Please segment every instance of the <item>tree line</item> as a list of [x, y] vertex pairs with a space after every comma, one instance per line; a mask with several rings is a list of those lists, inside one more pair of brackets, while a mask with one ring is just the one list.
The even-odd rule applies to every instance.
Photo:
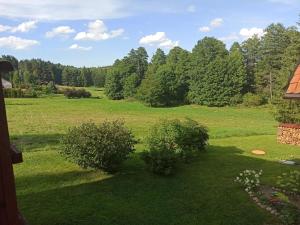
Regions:
[[172, 48], [167, 55], [159, 48], [148, 63], [148, 54], [144, 48], [133, 49], [122, 59], [117, 59], [107, 74], [105, 89], [107, 96], [112, 99], [136, 98], [151, 106], [169, 106], [190, 103], [212, 106], [234, 105], [240, 103], [245, 94], [250, 93], [263, 96], [271, 102], [278, 98], [281, 98], [290, 77], [300, 57], [300, 33], [296, 26], [286, 27], [279, 23], [270, 25], [265, 29], [262, 37], [254, 36], [240, 43], [235, 42], [228, 51], [223, 42], [213, 37], [206, 37], [198, 41], [191, 52], [179, 47]]
[[105, 83], [105, 78], [109, 67], [96, 67], [86, 68], [88, 67], [79, 68], [72, 66], [67, 66], [59, 64], [55, 64], [48, 61], [44, 61], [40, 59], [22, 60], [18, 61], [14, 56], [8, 55], [2, 55], [2, 59], [10, 61], [15, 69], [15, 71], [7, 75], [6, 79], [11, 81], [14, 87], [20, 87], [36, 85], [45, 85], [52, 81], [55, 84], [62, 85], [80, 87], [85, 87], [92, 86], [103, 87]]
[[297, 26], [287, 27], [279, 23], [270, 25], [265, 29], [262, 37], [254, 36], [244, 41], [240, 44], [236, 42], [228, 50], [223, 42], [213, 37], [206, 37], [198, 41], [191, 52], [176, 46], [167, 54], [161, 49], [157, 49], [150, 61], [147, 51], [142, 47], [130, 51], [124, 58], [116, 60], [112, 66], [107, 67], [79, 68], [57, 64], [39, 59], [25, 60], [18, 61], [15, 57], [3, 54], [2, 58], [11, 61], [16, 70], [7, 77], [13, 84], [15, 88], [24, 85], [42, 85], [51, 82], [62, 85], [73, 86], [92, 86], [105, 87], [106, 95], [111, 99], [135, 98], [151, 106], [169, 106], [193, 103], [202, 105], [215, 106], [235, 105], [242, 102], [244, 96], [249, 93], [265, 98], [272, 102], [281, 97], [296, 65], [300, 58], [300, 33]]

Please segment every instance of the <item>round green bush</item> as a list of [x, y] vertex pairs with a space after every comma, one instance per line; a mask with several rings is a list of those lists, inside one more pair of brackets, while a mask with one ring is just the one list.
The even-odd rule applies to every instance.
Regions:
[[142, 154], [142, 158], [148, 166], [151, 171], [155, 173], [166, 175], [171, 174], [176, 166], [177, 159], [185, 160], [183, 161], [187, 162], [193, 157], [194, 153], [204, 150], [208, 140], [209, 136], [206, 128], [195, 121], [190, 119], [187, 119], [183, 121], [177, 120], [163, 120], [153, 126], [150, 130], [149, 135], [147, 139], [147, 143], [148, 151], [146, 151]]
[[89, 98], [91, 97], [91, 93], [82, 88], [81, 89], [77, 89], [73, 88], [71, 89], [69, 88], [64, 90], [64, 95], [68, 98]]
[[178, 158], [175, 152], [166, 150], [154, 150], [150, 151], [143, 151], [141, 157], [147, 165], [150, 171], [156, 174], [161, 175], [169, 175], [173, 174], [177, 164]]
[[63, 149], [59, 152], [69, 160], [76, 163], [83, 168], [88, 168], [101, 169], [108, 172], [113, 172], [117, 171], [122, 162], [127, 158], [129, 154], [133, 152], [136, 141], [131, 131], [126, 128], [123, 121], [117, 120], [112, 122], [106, 121], [98, 125], [91, 123], [85, 123], [77, 127], [70, 128], [65, 136], [63, 137], [62, 141]]

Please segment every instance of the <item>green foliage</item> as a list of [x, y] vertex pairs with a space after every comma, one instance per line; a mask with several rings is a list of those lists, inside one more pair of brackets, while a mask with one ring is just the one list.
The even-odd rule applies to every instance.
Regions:
[[121, 73], [116, 69], [111, 69], [113, 70], [110, 70], [107, 76], [105, 86], [105, 93], [109, 99], [117, 100], [123, 98], [123, 94], [122, 77]]
[[104, 87], [105, 77], [107, 73], [107, 67], [88, 68], [84, 67], [82, 68], [78, 68], [70, 66], [66, 66], [59, 64], [55, 64], [48, 61], [47, 62], [40, 59], [23, 60], [19, 61], [14, 57], [7, 55], [3, 55], [1, 59], [5, 59], [9, 61], [13, 64], [15, 71], [8, 74], [5, 78], [13, 83], [14, 87], [18, 87], [22, 85], [44, 85], [50, 82], [54, 82], [56, 84], [62, 84], [72, 86], [97, 86]]
[[124, 121], [116, 120], [111, 122], [107, 121], [104, 122], [99, 125], [92, 123], [85, 123], [77, 127], [70, 128], [69, 130], [62, 140], [63, 147], [60, 152], [67, 159], [75, 163], [84, 168], [88, 168], [101, 169], [110, 172], [114, 172], [118, 170], [121, 164], [128, 156], [128, 155], [134, 151], [134, 145], [136, 142], [132, 133], [124, 125]]
[[132, 49], [122, 60], [116, 60], [106, 80], [105, 89], [106, 94], [109, 98], [114, 100], [121, 99], [125, 97], [130, 97], [134, 96], [137, 91], [137, 87], [141, 84], [142, 79], [144, 79], [147, 70], [148, 64], [148, 56], [146, 51], [142, 46], [136, 50]]
[[283, 224], [284, 225], [296, 225], [300, 224], [300, 216], [299, 209], [295, 206], [291, 204], [285, 204], [281, 210], [280, 213], [280, 219]]
[[296, 170], [295, 171], [291, 171], [288, 173], [284, 173], [280, 176], [278, 177], [277, 181], [277, 185], [284, 190], [300, 194], [300, 172]]
[[276, 108], [275, 113], [275, 118], [278, 122], [285, 123], [295, 123], [300, 124], [300, 103], [296, 101], [280, 100], [276, 102], [275, 107]]
[[149, 137], [148, 135], [147, 142], [148, 150], [143, 153], [142, 157], [145, 162], [149, 167], [152, 172], [167, 175], [171, 174], [175, 168], [175, 164], [177, 161], [177, 157], [182, 159], [186, 161], [190, 160], [194, 153], [204, 150], [206, 145], [209, 138], [207, 130], [204, 126], [200, 125], [195, 121], [190, 119], [186, 119], [185, 121], [175, 120], [163, 120], [159, 123], [155, 124], [150, 130]]
[[257, 63], [260, 61], [261, 57], [261, 50], [260, 52], [261, 47], [261, 43], [260, 39], [256, 36], [255, 36], [248, 39], [243, 42], [241, 48], [244, 59], [244, 63], [245, 63], [247, 77], [246, 78], [246, 85], [243, 91], [243, 93], [252, 92], [254, 92], [256, 88], [255, 83], [255, 75], [257, 68]]
[[18, 88], [6, 88], [8, 89], [3, 89], [4, 97], [7, 98], [23, 98], [24, 96], [24, 91], [23, 93], [22, 89]]
[[[286, 28], [281, 24], [270, 24], [265, 30], [265, 34], [262, 38], [261, 43], [261, 58], [257, 65], [255, 77], [257, 86], [256, 88], [258, 92], [269, 96], [269, 99], [273, 100], [272, 99], [275, 94], [279, 91], [282, 92], [282, 90], [278, 90], [279, 75], [282, 68], [283, 64], [282, 58], [286, 49], [290, 44], [290, 38]], [[288, 78], [289, 74], [286, 75]]]
[[34, 98], [38, 97], [38, 93], [32, 88], [25, 89], [17, 88], [10, 88], [6, 89], [3, 89], [4, 97], [7, 98]]
[[178, 161], [178, 157], [176, 153], [174, 151], [164, 150], [153, 150], [149, 151], [146, 151], [142, 152], [141, 158], [143, 159], [147, 166], [149, 170], [155, 174], [161, 175], [168, 176], [174, 173]]
[[188, 91], [189, 69], [189, 53], [186, 51], [178, 47], [174, 47], [169, 53], [165, 63], [164, 53], [160, 50], [157, 51], [156, 55], [153, 56], [153, 61], [149, 67], [146, 78], [143, 80], [138, 92], [138, 98], [148, 105], [156, 107], [165, 106], [171, 106], [185, 103], [186, 96]]
[[73, 89], [68, 88], [64, 90], [64, 95], [68, 98], [87, 98], [91, 97], [91, 93], [82, 88], [78, 89], [72, 88]]
[[139, 84], [140, 81], [138, 75], [134, 73], [126, 78], [124, 84], [124, 92], [123, 90], [124, 96], [125, 98], [132, 97], [134, 97], [137, 92], [137, 88]]
[[263, 97], [263, 96], [251, 93], [248, 93], [243, 96], [243, 104], [248, 107], [253, 107], [260, 106], [267, 103], [266, 98]]
[[57, 87], [56, 87], [54, 82], [52, 81], [51, 81], [46, 85], [45, 92], [47, 94], [53, 94], [57, 93]]

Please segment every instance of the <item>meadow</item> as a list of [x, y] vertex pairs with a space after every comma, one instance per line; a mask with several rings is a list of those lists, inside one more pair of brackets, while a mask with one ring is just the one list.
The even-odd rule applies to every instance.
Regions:
[[[254, 204], [249, 197], [233, 180], [244, 169], [263, 170], [263, 182], [271, 185], [276, 182], [276, 177], [283, 172], [299, 168], [278, 164], [279, 159], [300, 159], [300, 148], [276, 143], [277, 122], [273, 118], [270, 107], [251, 108], [239, 107], [227, 107], [219, 108], [188, 105], [169, 108], [149, 108], [138, 102], [126, 100], [113, 101], [106, 98], [102, 89], [89, 89], [94, 97], [89, 99], [66, 99], [62, 95], [33, 99], [6, 99], [6, 103], [11, 140], [23, 151], [24, 163], [14, 166], [18, 199], [20, 209], [31, 225], [176, 225], [196, 225], [200, 224], [225, 225], [252, 225], [277, 224], [277, 220]], [[123, 119], [139, 140], [136, 153], [132, 154], [117, 174], [107, 174], [100, 171], [84, 170], [62, 158], [58, 152], [60, 148], [60, 139], [69, 127], [89, 121], [99, 122], [118, 118]], [[206, 152], [202, 153], [190, 164], [182, 164], [176, 174], [170, 177], [159, 177], [148, 172], [138, 154], [145, 148], [144, 140], [151, 125], [163, 118], [180, 118], [189, 117], [209, 127], [210, 140]], [[266, 156], [257, 156], [250, 153], [254, 149], [266, 150]]]

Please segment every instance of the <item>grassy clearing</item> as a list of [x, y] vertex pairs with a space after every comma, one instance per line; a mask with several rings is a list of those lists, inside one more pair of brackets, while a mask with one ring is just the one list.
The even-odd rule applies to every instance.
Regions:
[[[34, 99], [6, 99], [10, 131], [13, 140], [24, 152], [24, 163], [15, 166], [17, 189], [20, 207], [28, 222], [33, 225], [69, 225], [73, 224], [84, 225], [94, 224], [109, 225], [158, 225], [183, 224], [244, 225], [277, 224], [275, 220], [251, 202], [246, 194], [232, 180], [243, 169], [264, 169], [264, 183], [274, 183], [278, 175], [293, 168], [278, 164], [278, 159], [300, 159], [300, 148], [276, 144], [276, 124], [268, 108], [249, 109], [245, 108], [210, 108], [198, 106], [183, 106], [171, 108], [148, 108], [137, 102], [127, 101], [110, 101], [103, 96], [102, 90], [92, 89], [93, 95], [100, 98], [84, 99], [66, 99], [62, 96]], [[90, 170], [82, 170], [75, 165], [64, 160], [57, 152], [59, 148], [59, 139], [68, 127], [90, 120], [97, 122], [122, 117], [140, 140], [135, 154], [124, 164], [120, 173], [112, 175]], [[182, 165], [177, 174], [169, 178], [162, 178], [148, 173], [139, 157], [139, 153], [144, 147], [144, 139], [150, 126], [161, 118], [183, 118], [187, 116], [208, 126], [212, 137], [207, 152], [199, 155], [198, 159], [188, 165]], [[253, 156], [250, 151], [257, 148], [266, 150], [267, 154], [262, 157]]]

